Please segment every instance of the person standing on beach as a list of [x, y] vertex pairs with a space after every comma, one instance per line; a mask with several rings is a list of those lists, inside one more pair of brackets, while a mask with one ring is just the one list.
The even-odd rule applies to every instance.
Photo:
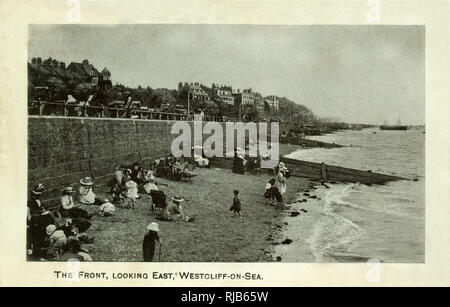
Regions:
[[240, 157], [239, 153], [237, 148], [234, 148], [234, 155], [233, 166], [233, 170], [232, 168], [233, 173], [242, 174], [244, 174], [244, 166], [242, 157]]
[[129, 91], [125, 91], [124, 95], [125, 97], [125, 111], [121, 118], [131, 118], [131, 114], [132, 100], [131, 94]]
[[234, 193], [233, 204], [231, 208], [230, 207], [230, 211], [233, 211], [233, 216], [237, 215], [235, 214], [237, 213], [239, 218], [242, 218], [240, 211], [241, 211], [241, 204], [239, 198], [238, 199], [239, 190], [234, 190], [233, 193]]
[[147, 226], [148, 232], [145, 236], [143, 242], [143, 256], [144, 262], [152, 262], [153, 260], [155, 249], [156, 242], [160, 242], [160, 249], [162, 245], [162, 241], [159, 237], [159, 227], [157, 223], [153, 222]]
[[282, 199], [283, 198], [285, 193], [286, 193], [286, 187], [285, 178], [283, 174], [283, 169], [280, 167], [279, 166], [278, 173], [276, 179], [275, 186], [278, 190], [281, 195]]

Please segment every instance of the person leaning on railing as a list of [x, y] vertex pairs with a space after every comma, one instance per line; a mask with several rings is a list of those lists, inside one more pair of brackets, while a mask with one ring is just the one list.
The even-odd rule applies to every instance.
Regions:
[[128, 98], [126, 98], [125, 111], [121, 118], [130, 118], [131, 116], [131, 108], [132, 100], [130, 92], [126, 91], [128, 92], [125, 92], [125, 96]]

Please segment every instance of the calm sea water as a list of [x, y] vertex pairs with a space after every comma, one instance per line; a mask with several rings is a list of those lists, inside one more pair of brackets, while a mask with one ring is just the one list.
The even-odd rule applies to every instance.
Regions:
[[[385, 185], [368, 186], [359, 184], [330, 184], [330, 189], [320, 188], [315, 193], [322, 199], [316, 202], [321, 212], [320, 217], [316, 220], [306, 243], [316, 262], [346, 262], [365, 261], [369, 259], [376, 259], [382, 262], [416, 262], [423, 263], [425, 259], [425, 179], [425, 134], [420, 130], [396, 131], [383, 131], [376, 129], [365, 129], [361, 131], [344, 131], [323, 136], [309, 137], [316, 140], [350, 146], [336, 149], [316, 149], [300, 150], [289, 155], [290, 158], [319, 162], [395, 175], [418, 180], [392, 182]], [[296, 238], [286, 250], [284, 259], [296, 262]], [[290, 223], [287, 232], [295, 236], [305, 235], [294, 231], [297, 223]], [[301, 224], [301, 218], [296, 221]]]

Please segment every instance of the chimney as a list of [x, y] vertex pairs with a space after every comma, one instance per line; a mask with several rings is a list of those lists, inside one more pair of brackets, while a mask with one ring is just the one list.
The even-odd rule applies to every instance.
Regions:
[[64, 62], [60, 62], [59, 65], [60, 69], [65, 70], [65, 63]]
[[40, 65], [42, 64], [42, 59], [43, 58], [39, 57], [37, 59], [37, 64]]
[[89, 61], [86, 59], [84, 60], [83, 60], [82, 64], [85, 65], [89, 65]]

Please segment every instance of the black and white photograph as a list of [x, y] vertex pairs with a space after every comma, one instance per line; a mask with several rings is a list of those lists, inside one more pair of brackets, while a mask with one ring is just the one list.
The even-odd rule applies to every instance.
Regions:
[[27, 183], [26, 251], [28, 262], [91, 261], [95, 262], [366, 263], [425, 263], [425, 141], [428, 132], [425, 126], [425, 27], [421, 25], [249, 25], [227, 24], [29, 24], [28, 28], [27, 85]]
[[450, 179], [450, 104], [449, 1], [317, 0], [195, 0], [101, 0], [5, 0], [0, 2], [0, 137], [0, 286], [83, 287], [147, 287], [146, 297], [160, 297], [175, 303], [216, 303], [278, 302], [312, 295], [290, 287], [359, 287], [450, 286], [450, 197], [448, 190]]

